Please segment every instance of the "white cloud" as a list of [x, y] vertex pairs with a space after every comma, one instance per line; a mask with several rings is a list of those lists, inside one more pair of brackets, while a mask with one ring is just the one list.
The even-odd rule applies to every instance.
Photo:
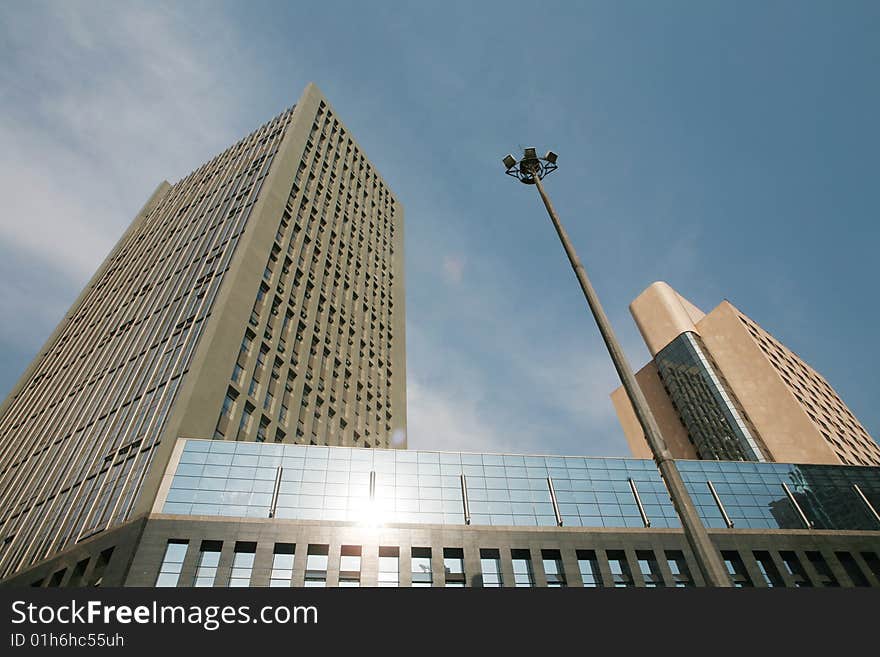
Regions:
[[442, 267], [445, 280], [449, 283], [458, 284], [462, 283], [465, 266], [465, 260], [463, 256], [457, 255], [447, 255], [443, 257]]
[[[232, 74], [228, 63], [216, 57], [211, 47], [195, 47], [179, 15], [159, 5], [60, 3], [46, 6], [35, 4], [6, 16], [4, 34], [16, 59], [0, 73], [0, 82], [13, 96], [0, 113], [0, 187], [5, 203], [0, 238], [6, 246], [27, 251], [36, 260], [49, 261], [81, 283], [89, 276], [159, 181], [180, 176], [231, 140], [235, 105], [222, 79]], [[220, 43], [227, 35], [221, 24], [211, 25]]]

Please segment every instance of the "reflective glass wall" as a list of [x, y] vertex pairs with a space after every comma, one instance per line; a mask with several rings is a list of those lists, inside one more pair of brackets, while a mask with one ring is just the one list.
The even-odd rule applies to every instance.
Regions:
[[[186, 440], [169, 490], [159, 506], [167, 514], [355, 521], [368, 524], [403, 523], [509, 526], [622, 527], [676, 527], [680, 525], [657, 468], [651, 460], [387, 450], [220, 441]], [[706, 525], [713, 528], [820, 529], [880, 530], [876, 509], [880, 508], [880, 468], [845, 466], [820, 466], [746, 462], [678, 461], [682, 476]]]

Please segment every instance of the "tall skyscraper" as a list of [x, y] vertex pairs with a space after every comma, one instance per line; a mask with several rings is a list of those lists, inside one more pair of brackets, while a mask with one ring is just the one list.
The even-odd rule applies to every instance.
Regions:
[[175, 184], [160, 184], [0, 408], [0, 577], [7, 576], [150, 509], [177, 437], [208, 437], [228, 441], [401, 448], [406, 446], [403, 244], [403, 208], [317, 88], [309, 84], [298, 103]]
[[[797, 355], [726, 300], [706, 315], [665, 283], [657, 281], [636, 298], [629, 308], [654, 359], [636, 374], [674, 457], [691, 459], [770, 461], [815, 464], [880, 465], [880, 448], [824, 378]], [[634, 456], [650, 456], [650, 451], [622, 388], [612, 392], [612, 399]]]

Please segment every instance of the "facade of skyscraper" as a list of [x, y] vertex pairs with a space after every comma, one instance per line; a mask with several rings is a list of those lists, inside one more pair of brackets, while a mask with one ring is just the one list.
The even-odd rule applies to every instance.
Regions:
[[[666, 284], [658, 281], [645, 290], [629, 307], [654, 359], [635, 375], [652, 409], [674, 458], [766, 461], [815, 464], [880, 465], [880, 448], [829, 384], [818, 372], [726, 300], [706, 315]], [[623, 389], [616, 389], [611, 396], [633, 454], [644, 458], [651, 453]]]
[[401, 448], [406, 446], [403, 246], [403, 208], [317, 88], [309, 84], [299, 102], [175, 184], [160, 184], [1, 406], [0, 415], [0, 577], [5, 577], [149, 511], [178, 436], [211, 437], [219, 440]]

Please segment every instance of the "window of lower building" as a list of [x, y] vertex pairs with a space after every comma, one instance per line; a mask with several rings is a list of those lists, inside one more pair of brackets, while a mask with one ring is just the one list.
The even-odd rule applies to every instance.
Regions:
[[49, 587], [59, 587], [66, 573], [66, 568], [56, 571], [51, 577], [47, 585]]
[[525, 549], [512, 549], [511, 555], [514, 577], [514, 583], [516, 587], [534, 587], [534, 579], [530, 551]]
[[379, 547], [378, 587], [399, 587], [399, 549], [396, 547]]
[[431, 552], [431, 548], [421, 548], [413, 547], [411, 555], [411, 582], [413, 587], [431, 587], [433, 580], [432, 575]]
[[779, 554], [785, 567], [793, 581], [796, 587], [811, 587], [812, 585], [802, 565], [794, 551], [781, 551]]
[[854, 586], [859, 587], [865, 587], [870, 586], [869, 581], [851, 553], [847, 552], [835, 552], [835, 555], [843, 567]]
[[613, 550], [607, 552], [608, 561], [613, 580], [613, 585], [618, 588], [634, 586], [634, 581], [630, 567], [624, 551], [620, 550]]
[[559, 550], [542, 550], [542, 562], [548, 587], [555, 588], [561, 588], [566, 586], [566, 579], [561, 554]]
[[594, 550], [578, 550], [576, 554], [577, 556], [579, 570], [584, 587], [599, 587], [603, 586], [601, 574], [598, 559]]
[[166, 549], [157, 579], [155, 585], [157, 587], [177, 587], [182, 566], [188, 547], [188, 541], [184, 540], [171, 539], [167, 543]]
[[752, 587], [753, 584], [747, 572], [741, 557], [737, 551], [723, 551], [721, 554], [728, 571], [731, 582], [735, 587]]
[[233, 562], [229, 580], [229, 587], [246, 587], [250, 586], [256, 549], [256, 543], [252, 542], [236, 542], [234, 550]]
[[270, 577], [270, 587], [290, 587], [292, 579], [295, 554], [295, 544], [283, 543], [276, 543], [273, 552], [273, 560], [272, 569]]
[[222, 548], [222, 542], [218, 541], [202, 541], [200, 548], [200, 554], [199, 561], [194, 579], [193, 586], [198, 587], [213, 587]]
[[85, 572], [91, 559], [87, 558], [78, 562], [75, 566], [67, 585], [69, 587], [78, 587], [82, 586]]
[[643, 579], [646, 587], [652, 588], [663, 587], [664, 583], [655, 554], [652, 550], [640, 550], [636, 552], [636, 556]]
[[675, 587], [681, 588], [694, 586], [689, 567], [682, 551], [674, 550], [676, 551], [666, 551], [665, 554], [668, 566], [672, 575]]
[[753, 555], [764, 580], [765, 584], [769, 587], [780, 587], [785, 586], [784, 581], [775, 564], [770, 553], [766, 551], [755, 551]]
[[805, 554], [818, 575], [820, 585], [824, 587], [839, 587], [840, 585], [823, 555], [818, 551], [809, 551]]
[[880, 581], [880, 558], [876, 552], [861, 552], [860, 556], [861, 556], [865, 563], [878, 581]]
[[304, 587], [326, 587], [327, 571], [329, 549], [329, 545], [309, 545], [308, 548]]
[[361, 561], [361, 546], [342, 546], [341, 550], [339, 576], [339, 587], [360, 587]]
[[98, 587], [102, 586], [105, 572], [115, 549], [113, 546], [102, 551], [99, 555], [88, 581], [88, 585]]
[[464, 568], [464, 556], [463, 549], [459, 548], [444, 548], [443, 552], [444, 560], [445, 587], [464, 587], [466, 584], [466, 580]]
[[482, 584], [483, 588], [492, 587], [502, 587], [502, 580], [500, 558], [500, 552], [496, 549], [480, 549], [481, 574]]

